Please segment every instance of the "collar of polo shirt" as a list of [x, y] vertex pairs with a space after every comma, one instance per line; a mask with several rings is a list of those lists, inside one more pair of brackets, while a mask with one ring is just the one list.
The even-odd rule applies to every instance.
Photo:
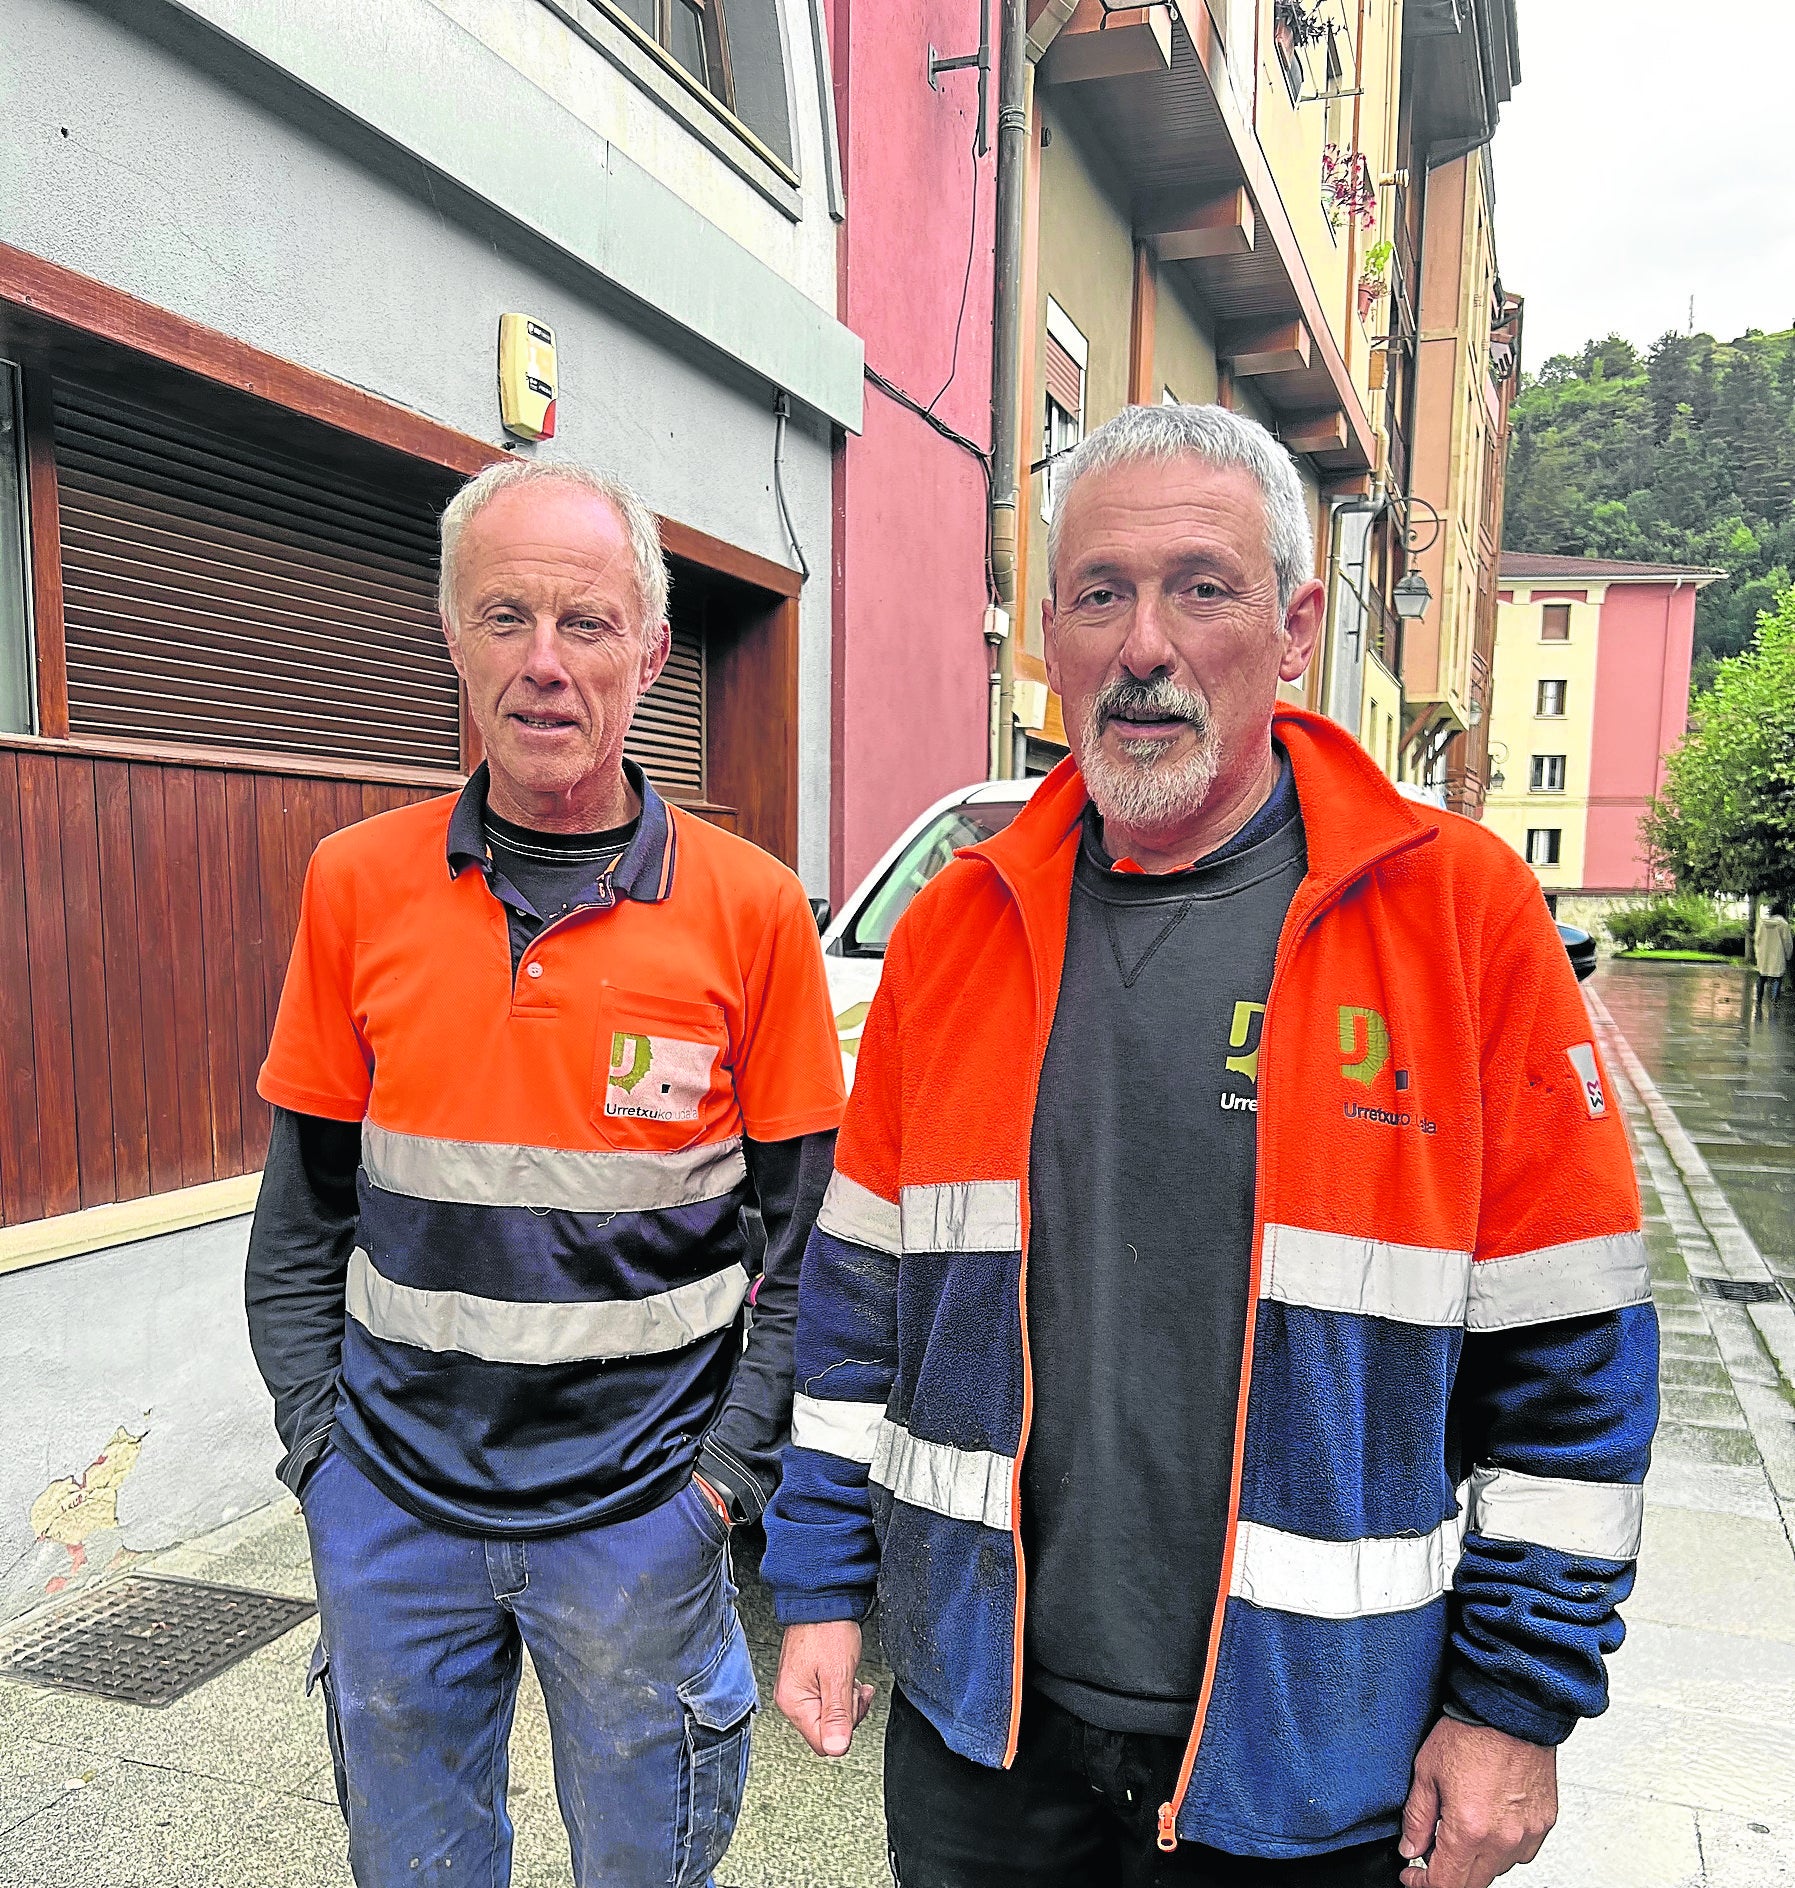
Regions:
[[[642, 803], [636, 833], [613, 869], [610, 882], [615, 894], [642, 902], [662, 902], [672, 894], [677, 832], [665, 803], [635, 761], [623, 761], [624, 775]], [[464, 785], [452, 813], [446, 837], [446, 859], [451, 878], [472, 865], [488, 870], [484, 823], [489, 786], [488, 766], [482, 761]]]

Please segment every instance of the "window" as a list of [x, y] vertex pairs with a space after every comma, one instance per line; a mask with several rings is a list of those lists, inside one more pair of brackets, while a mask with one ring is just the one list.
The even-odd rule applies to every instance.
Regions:
[[1562, 828], [1534, 828], [1528, 829], [1526, 856], [1528, 864], [1537, 867], [1555, 867], [1559, 864]]
[[1041, 516], [1051, 521], [1058, 484], [1056, 459], [1083, 439], [1085, 412], [1085, 372], [1088, 361], [1088, 342], [1051, 297], [1047, 306], [1047, 338], [1045, 368], [1045, 406], [1042, 456], [1045, 460]]
[[1566, 712], [1566, 680], [1540, 680], [1537, 686], [1536, 705], [1536, 716], [1540, 718], [1562, 718]]
[[1560, 754], [1532, 755], [1530, 790], [1536, 793], [1561, 793], [1565, 790], [1566, 770], [1566, 756]]
[[727, 33], [723, 13], [723, 0], [611, 0], [635, 25], [708, 92], [732, 110], [735, 104]]
[[130, 395], [57, 376], [53, 427], [60, 502], [69, 718], [73, 733], [298, 753], [451, 769], [459, 765], [460, 711], [457, 679], [436, 619], [436, 515], [453, 475], [329, 438], [322, 430], [229, 394], [200, 399], [171, 380], [137, 374]]
[[26, 573], [28, 569], [24, 506], [23, 431], [18, 372], [11, 363], [0, 361], [0, 731], [30, 733], [33, 727], [32, 690]]
[[1570, 606], [1567, 602], [1543, 605], [1543, 623], [1541, 637], [1542, 641], [1568, 642], [1570, 638]]
[[895, 926], [917, 893], [952, 860], [958, 850], [981, 843], [1009, 825], [1021, 809], [1021, 801], [969, 802], [948, 809], [913, 839], [864, 902], [842, 939], [842, 954], [858, 958], [882, 958]]

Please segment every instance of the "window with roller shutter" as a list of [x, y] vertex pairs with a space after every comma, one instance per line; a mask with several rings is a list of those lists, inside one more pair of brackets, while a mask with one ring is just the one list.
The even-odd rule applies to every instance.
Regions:
[[[449, 487], [432, 467], [409, 486], [386, 466], [364, 478], [165, 406], [138, 404], [111, 390], [58, 378], [55, 407], [70, 724], [73, 733], [457, 770], [461, 762], [459, 686], [436, 620], [437, 513]], [[706, 661], [699, 606], [686, 607], [675, 586], [670, 660], [636, 713], [626, 750], [670, 798], [703, 801], [706, 791]]]
[[58, 379], [55, 412], [70, 727], [72, 732], [455, 769], [460, 759], [459, 690], [435, 616], [436, 512], [441, 482], [374, 485], [165, 408], [137, 405], [112, 392]]

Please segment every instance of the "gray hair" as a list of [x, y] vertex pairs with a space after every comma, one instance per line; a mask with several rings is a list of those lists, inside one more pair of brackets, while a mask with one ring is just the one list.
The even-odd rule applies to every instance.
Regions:
[[556, 484], [587, 492], [608, 502], [620, 516], [631, 547], [640, 620], [636, 628], [646, 644], [666, 618], [670, 578], [656, 517], [639, 496], [623, 483], [580, 462], [507, 459], [488, 466], [464, 485], [445, 508], [440, 523], [439, 610], [452, 632], [455, 625], [455, 569], [461, 534], [475, 515], [502, 492], [531, 485]]
[[1164, 463], [1183, 457], [1196, 458], [1218, 468], [1236, 467], [1252, 475], [1264, 498], [1268, 547], [1277, 582], [1280, 611], [1286, 609], [1297, 589], [1314, 575], [1313, 535], [1301, 482], [1290, 453], [1267, 429], [1249, 418], [1215, 405], [1167, 404], [1129, 406], [1084, 439], [1058, 463], [1047, 550], [1049, 595], [1053, 597], [1066, 502], [1077, 482], [1090, 475], [1141, 461]]

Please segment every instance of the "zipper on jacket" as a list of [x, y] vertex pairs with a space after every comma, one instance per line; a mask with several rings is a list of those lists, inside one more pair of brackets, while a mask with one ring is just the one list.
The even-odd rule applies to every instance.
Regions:
[[[1262, 1157], [1256, 1163], [1253, 1233], [1246, 1326], [1223, 1557], [1195, 1717], [1172, 1792], [1157, 1812], [1157, 1848], [1168, 1855], [1178, 1847], [1177, 1820], [1191, 1781], [1211, 1702], [1238, 1538], [1240, 1498], [1263, 1256], [1267, 1164]], [[1274, 1000], [1301, 943], [1345, 892], [1395, 855], [1431, 840], [1431, 830], [1405, 838], [1367, 859], [1322, 891], [1298, 928], [1280, 941], [1266, 1006], [1259, 1065], [1260, 1125], [1266, 1121], [1269, 1090], [1266, 1067]]]
[[[1019, 1182], [1019, 1242], [1017, 1295], [1022, 1373], [1022, 1405], [1018, 1440], [1011, 1476], [1011, 1530], [1016, 1582], [1013, 1628], [1012, 1694], [1009, 1729], [1001, 1767], [1009, 1770], [1018, 1751], [1024, 1684], [1024, 1656], [1026, 1573], [1021, 1527], [1023, 1462], [1032, 1420], [1032, 1369], [1027, 1318], [1027, 1251], [1029, 1231], [1029, 1155], [1025, 1151]], [[1049, 1029], [1042, 1013], [1041, 982], [1026, 905], [1008, 876], [996, 862], [987, 860], [1007, 891], [1018, 914], [1027, 944], [1035, 1004], [1035, 1049], [1028, 1078], [1024, 1118], [1032, 1126]]]

